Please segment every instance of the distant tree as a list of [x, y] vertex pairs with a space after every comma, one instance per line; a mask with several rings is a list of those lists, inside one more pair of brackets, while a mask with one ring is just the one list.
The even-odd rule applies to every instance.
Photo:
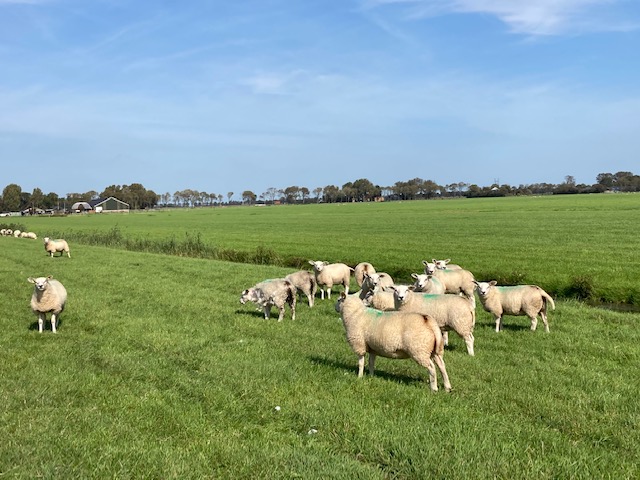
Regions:
[[227, 191], [227, 195], [228, 203], [232, 202], [231, 201], [232, 196], [233, 198], [234, 192], [229, 191], [228, 193]]
[[31, 194], [30, 203], [29, 207], [33, 209], [38, 208], [42, 208], [44, 205], [44, 195], [41, 189], [39, 188], [34, 188], [33, 192]]
[[308, 198], [310, 193], [308, 188], [306, 187], [301, 187], [299, 190], [300, 200], [301, 198], [302, 203], [305, 203]]
[[609, 173], [601, 173], [597, 175], [596, 180], [599, 185], [602, 185], [607, 188], [612, 188], [614, 184], [614, 178], [613, 174]]
[[266, 200], [271, 202], [272, 204], [280, 194], [279, 190], [274, 187], [269, 187], [264, 194], [263, 194]]
[[253, 192], [249, 190], [245, 190], [242, 194], [243, 203], [246, 203], [250, 205], [255, 203], [256, 199], [256, 194]]
[[320, 197], [322, 193], [323, 189], [321, 187], [317, 187], [313, 190], [314, 196], [314, 198], [316, 199], [316, 203], [320, 201]]
[[298, 196], [299, 191], [299, 187], [297, 186], [290, 186], [285, 188], [283, 192], [285, 197], [285, 202], [288, 203], [296, 203], [296, 200]]
[[328, 185], [323, 188], [323, 197], [325, 201], [329, 203], [333, 203], [337, 201], [340, 194], [340, 190], [337, 186], [333, 185]]

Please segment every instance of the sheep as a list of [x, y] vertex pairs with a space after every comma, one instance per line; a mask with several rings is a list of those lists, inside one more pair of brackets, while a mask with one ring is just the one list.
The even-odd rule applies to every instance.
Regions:
[[542, 318], [546, 334], [550, 332], [546, 313], [548, 304], [555, 310], [555, 304], [551, 296], [538, 286], [534, 285], [498, 286], [496, 281], [489, 282], [474, 282], [477, 288], [478, 295], [485, 311], [489, 312], [494, 316], [496, 324], [496, 333], [503, 329], [502, 318], [503, 314], [518, 316], [527, 315], [531, 321], [531, 331], [535, 331], [537, 326], [537, 314]]
[[61, 282], [52, 278], [52, 276], [47, 277], [27, 278], [28, 282], [34, 284], [34, 290], [31, 299], [31, 308], [34, 314], [38, 315], [38, 329], [41, 334], [46, 319], [46, 313], [51, 313], [51, 324], [52, 332], [57, 333], [56, 324], [61, 314], [65, 307], [67, 299], [67, 291]]
[[415, 293], [405, 286], [393, 286], [395, 309], [399, 311], [407, 311], [419, 313], [433, 317], [443, 332], [445, 346], [448, 344], [448, 330], [454, 330], [465, 342], [468, 354], [474, 357], [474, 337], [473, 332], [475, 324], [475, 303], [468, 299], [457, 295], [446, 294], [438, 295]]
[[15, 238], [19, 238], [22, 232], [18, 229], [17, 229], [13, 231], [13, 235]]
[[460, 293], [464, 295], [475, 303], [475, 298], [474, 293], [475, 287], [473, 274], [469, 271], [464, 269], [454, 270], [442, 270], [434, 267], [435, 264], [424, 261], [422, 262], [425, 267], [424, 273], [428, 275], [432, 275], [438, 279], [445, 286], [445, 293]]
[[376, 271], [372, 264], [367, 262], [362, 262], [357, 264], [354, 270], [354, 274], [358, 287], [362, 287], [362, 284], [364, 280], [365, 275], [369, 275], [376, 272]]
[[25, 238], [32, 239], [37, 239], [37, 234], [34, 232], [26, 232]]
[[289, 304], [292, 314], [292, 320], [295, 320], [296, 294], [296, 288], [290, 281], [283, 279], [269, 279], [255, 285], [252, 287], [243, 291], [240, 298], [240, 303], [244, 305], [247, 301], [251, 301], [262, 307], [265, 320], [269, 319], [272, 306], [276, 306], [279, 310], [278, 322], [283, 321], [285, 310], [285, 305]]
[[375, 292], [395, 284], [392, 278], [389, 274], [382, 272], [379, 273], [365, 274], [361, 287], [361, 291], [360, 298], [364, 298], [369, 292]]
[[316, 293], [317, 291], [317, 282], [314, 273], [305, 270], [302, 270], [286, 275], [285, 279], [291, 282], [296, 288], [298, 292], [304, 294], [307, 298], [309, 307], [313, 307]]
[[382, 291], [370, 292], [365, 295], [362, 299], [364, 305], [371, 308], [382, 311], [388, 311], [395, 310], [395, 305], [393, 292], [381, 290]]
[[435, 265], [437, 269], [443, 270], [447, 269], [452, 270], [458, 270], [462, 268], [458, 265], [449, 263], [451, 259], [440, 260], [432, 259], [432, 261]]
[[382, 312], [366, 307], [356, 294], [348, 296], [343, 292], [334, 307], [340, 314], [345, 330], [347, 342], [358, 357], [358, 378], [362, 378], [364, 373], [365, 354], [369, 353], [369, 375], [374, 376], [375, 362], [377, 356], [400, 359], [410, 358], [428, 370], [431, 391], [438, 391], [438, 386], [435, 363], [438, 367], [443, 378], [444, 388], [448, 393], [452, 389], [443, 358], [444, 348], [441, 330], [431, 316], [408, 312]]
[[445, 288], [441, 281], [437, 278], [432, 275], [422, 274], [418, 274], [414, 273], [410, 275], [415, 281], [413, 285], [413, 291], [417, 292], [435, 294], [445, 294]]
[[316, 280], [321, 292], [321, 299], [324, 299], [325, 295], [325, 288], [327, 293], [327, 298], [330, 299], [331, 291], [334, 284], [343, 284], [345, 293], [348, 294], [349, 290], [350, 278], [353, 269], [344, 263], [336, 263], [330, 264], [324, 261], [315, 261], [309, 260], [309, 262], [313, 267]]
[[50, 254], [51, 257], [53, 257], [55, 252], [60, 252], [60, 256], [63, 256], [65, 252], [70, 259], [70, 250], [68, 244], [65, 240], [61, 239], [53, 240], [48, 237], [44, 237], [44, 247], [46, 252]]

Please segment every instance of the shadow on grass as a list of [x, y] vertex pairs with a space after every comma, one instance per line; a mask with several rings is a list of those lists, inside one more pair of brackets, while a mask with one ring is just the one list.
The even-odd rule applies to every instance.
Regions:
[[[408, 385], [412, 385], [418, 383], [428, 382], [428, 373], [426, 369], [424, 371], [424, 377], [408, 377], [410, 376], [387, 373], [379, 368], [379, 359], [384, 358], [385, 357], [377, 357], [374, 375], [375, 377], [384, 379], [390, 381], [402, 383]], [[307, 357], [314, 363], [335, 369], [344, 371], [352, 374], [357, 381], [357, 358], [354, 354], [354, 362], [351, 364], [347, 364], [336, 360], [315, 356]], [[368, 377], [368, 362], [365, 365], [365, 377]], [[409, 359], [405, 359], [402, 361], [414, 361]], [[394, 361], [390, 359], [386, 359], [384, 360]]]
[[[37, 320], [33, 322], [32, 322], [28, 328], [31, 331], [38, 331], [39, 325]], [[43, 326], [43, 332], [46, 331], [51, 331], [51, 324], [49, 320], [46, 320]], [[58, 319], [56, 323], [56, 329], [59, 329], [63, 324], [64, 323], [62, 319]]]

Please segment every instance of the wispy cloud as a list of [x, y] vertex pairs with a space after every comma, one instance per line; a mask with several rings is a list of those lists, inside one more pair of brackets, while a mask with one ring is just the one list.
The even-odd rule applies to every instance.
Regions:
[[511, 32], [520, 34], [536, 36], [541, 35], [556, 35], [568, 33], [579, 33], [589, 31], [610, 31], [631, 30], [640, 28], [639, 21], [629, 21], [624, 14], [611, 9], [623, 6], [625, 0], [529, 0], [525, 1], [503, 0], [365, 0], [362, 5], [367, 9], [386, 7], [402, 8], [406, 19], [426, 18], [448, 14], [484, 14], [493, 15], [509, 27]]

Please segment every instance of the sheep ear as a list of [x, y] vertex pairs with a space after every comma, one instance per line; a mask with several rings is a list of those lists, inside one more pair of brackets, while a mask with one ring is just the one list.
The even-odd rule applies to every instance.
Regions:
[[343, 290], [340, 294], [340, 298], [343, 300], [346, 299], [346, 295], [344, 291]]
[[443, 261], [448, 264], [449, 262], [450, 264], [451, 259], [450, 258]]
[[432, 263], [436, 263], [438, 261], [436, 259], [432, 259]]
[[35, 279], [32, 277], [30, 277], [27, 279], [29, 283], [33, 283], [33, 284], [35, 283]]
[[47, 280], [51, 280], [53, 277], [54, 276], [51, 275], [47, 276]]
[[312, 265], [314, 265], [314, 261], [309, 260], [308, 263]]
[[412, 273], [411, 275], [411, 279], [412, 278], [417, 280], [418, 276], [416, 273]]
[[488, 283], [492, 286], [493, 286], [497, 285], [497, 281], [493, 280]]
[[423, 265], [427, 266], [429, 262], [425, 260], [423, 260], [422, 263]]

